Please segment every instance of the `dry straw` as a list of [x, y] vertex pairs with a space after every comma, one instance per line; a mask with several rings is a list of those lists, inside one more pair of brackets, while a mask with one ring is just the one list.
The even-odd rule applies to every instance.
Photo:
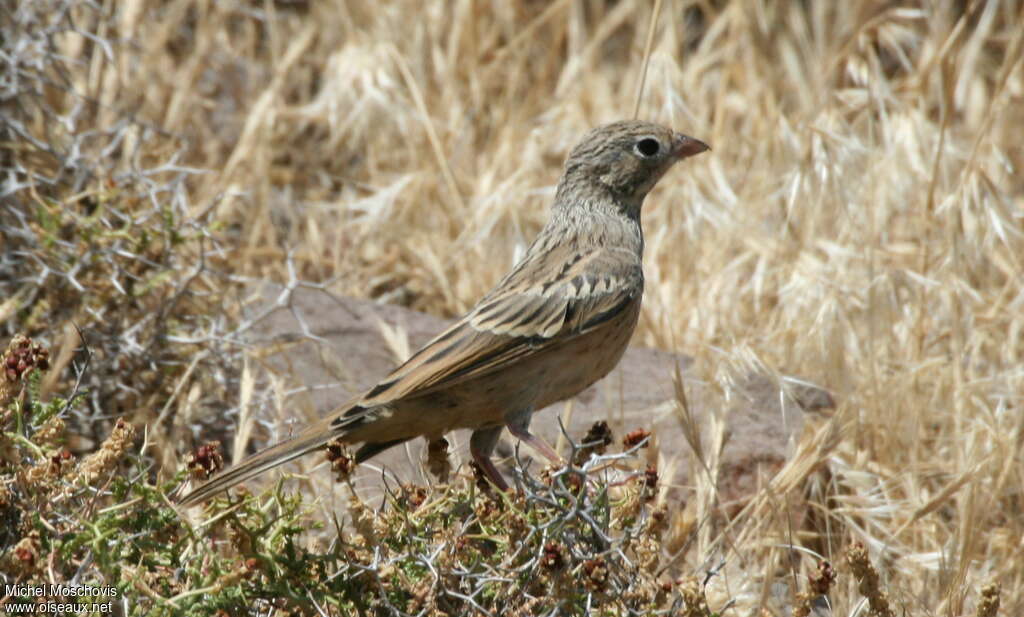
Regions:
[[[757, 365], [829, 386], [840, 403], [833, 417], [809, 417], [795, 457], [748, 502], [728, 509], [708, 480], [685, 502], [672, 502], [671, 570], [685, 575], [715, 569], [706, 589], [709, 606], [783, 613], [823, 557], [839, 571], [829, 599], [836, 614], [855, 614], [861, 600], [840, 555], [851, 542], [862, 542], [895, 614], [1024, 614], [1024, 517], [1021, 513], [1024, 367], [1024, 123], [1021, 9], [1020, 2], [690, 2], [616, 2], [199, 2], [188, 0], [89, 3], [47, 0], [0, 11], [2, 53], [0, 327], [50, 341], [56, 356], [64, 322], [75, 321], [93, 351], [79, 428], [99, 445], [117, 416], [152, 422], [151, 453], [169, 465], [181, 459], [196, 422], [223, 427], [237, 409], [242, 361], [237, 339], [250, 325], [227, 290], [257, 277], [297, 286], [325, 280], [335, 292], [381, 299], [446, 316], [461, 312], [490, 288], [541, 226], [565, 150], [590, 126], [629, 115], [639, 101], [640, 114], [706, 140], [715, 150], [657, 188], [645, 213], [647, 290], [637, 343], [696, 355], [696, 376], [717, 386], [725, 410], [732, 380]], [[266, 376], [251, 374], [244, 408], [286, 417], [293, 411]], [[671, 453], [700, 474], [718, 464], [705, 448], [702, 461]], [[690, 440], [712, 447], [728, 437], [725, 430]], [[74, 374], [84, 362], [60, 356]]]

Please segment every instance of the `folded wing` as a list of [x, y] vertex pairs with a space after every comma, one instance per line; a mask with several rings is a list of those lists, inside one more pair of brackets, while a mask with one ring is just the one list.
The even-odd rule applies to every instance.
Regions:
[[643, 280], [639, 259], [627, 250], [610, 248], [597, 248], [590, 252], [571, 256], [551, 255], [565, 265], [546, 280], [537, 280], [536, 269], [544, 270], [542, 263], [531, 269], [528, 261], [512, 272], [464, 318], [438, 336], [370, 390], [357, 405], [363, 408], [380, 405], [399, 398], [422, 395], [495, 371], [504, 370], [531, 355], [565, 343], [601, 324], [624, 310], [642, 294]]

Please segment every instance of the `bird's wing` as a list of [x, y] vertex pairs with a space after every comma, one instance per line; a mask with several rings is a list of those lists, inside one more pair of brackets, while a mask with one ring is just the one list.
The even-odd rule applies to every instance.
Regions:
[[385, 404], [396, 399], [425, 394], [454, 385], [471, 378], [504, 369], [527, 357], [560, 345], [596, 327], [624, 310], [643, 293], [642, 269], [638, 257], [628, 250], [602, 247], [587, 252], [575, 251], [561, 256], [557, 250], [542, 253], [545, 259], [524, 261], [472, 310], [465, 317], [435, 338], [371, 389], [356, 406], [364, 408]]

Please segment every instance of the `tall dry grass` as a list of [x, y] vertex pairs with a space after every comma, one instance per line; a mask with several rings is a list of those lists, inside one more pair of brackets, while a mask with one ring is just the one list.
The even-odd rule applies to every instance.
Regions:
[[[676, 561], [681, 570], [725, 562], [709, 589], [713, 607], [732, 599], [740, 615], [773, 595], [772, 583], [786, 578], [798, 589], [820, 554], [837, 564], [847, 542], [862, 541], [878, 565], [897, 613], [959, 615], [972, 611], [983, 582], [1001, 581], [1005, 615], [1024, 613], [1024, 179], [1023, 7], [1020, 2], [732, 2], [667, 1], [657, 24], [640, 115], [706, 140], [714, 151], [674, 170], [649, 198], [644, 217], [648, 285], [637, 343], [696, 355], [700, 374], [728, 396], [730, 380], [755, 365], [802, 375], [831, 389], [840, 403], [835, 415], [813, 421], [794, 460], [740, 515], [705, 529]], [[342, 290], [449, 316], [465, 310], [510, 266], [544, 221], [562, 159], [579, 135], [593, 125], [630, 115], [637, 94], [652, 3], [638, 1], [226, 2], [128, 0], [76, 6], [52, 41], [70, 61], [69, 88], [91, 104], [88, 125], [107, 129], [127, 113], [168, 137], [159, 140], [128, 131], [129, 146], [106, 154], [103, 177], [132, 168], [134, 155], [164, 157], [173, 142], [187, 168], [185, 210], [218, 221], [220, 254], [238, 276], [282, 278], [289, 249], [303, 279], [335, 279]], [[860, 600], [851, 577], [841, 577], [832, 598], [836, 614], [855, 615]], [[696, 500], [716, 511], [710, 484]], [[26, 126], [39, 139], [55, 127]], [[67, 89], [49, 95], [71, 102]]]

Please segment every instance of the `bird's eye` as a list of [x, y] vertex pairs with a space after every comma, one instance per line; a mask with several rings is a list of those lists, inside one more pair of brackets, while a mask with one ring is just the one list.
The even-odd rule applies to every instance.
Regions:
[[636, 142], [634, 149], [640, 155], [644, 157], [652, 157], [658, 154], [660, 149], [660, 143], [655, 138], [649, 137], [645, 137]]

